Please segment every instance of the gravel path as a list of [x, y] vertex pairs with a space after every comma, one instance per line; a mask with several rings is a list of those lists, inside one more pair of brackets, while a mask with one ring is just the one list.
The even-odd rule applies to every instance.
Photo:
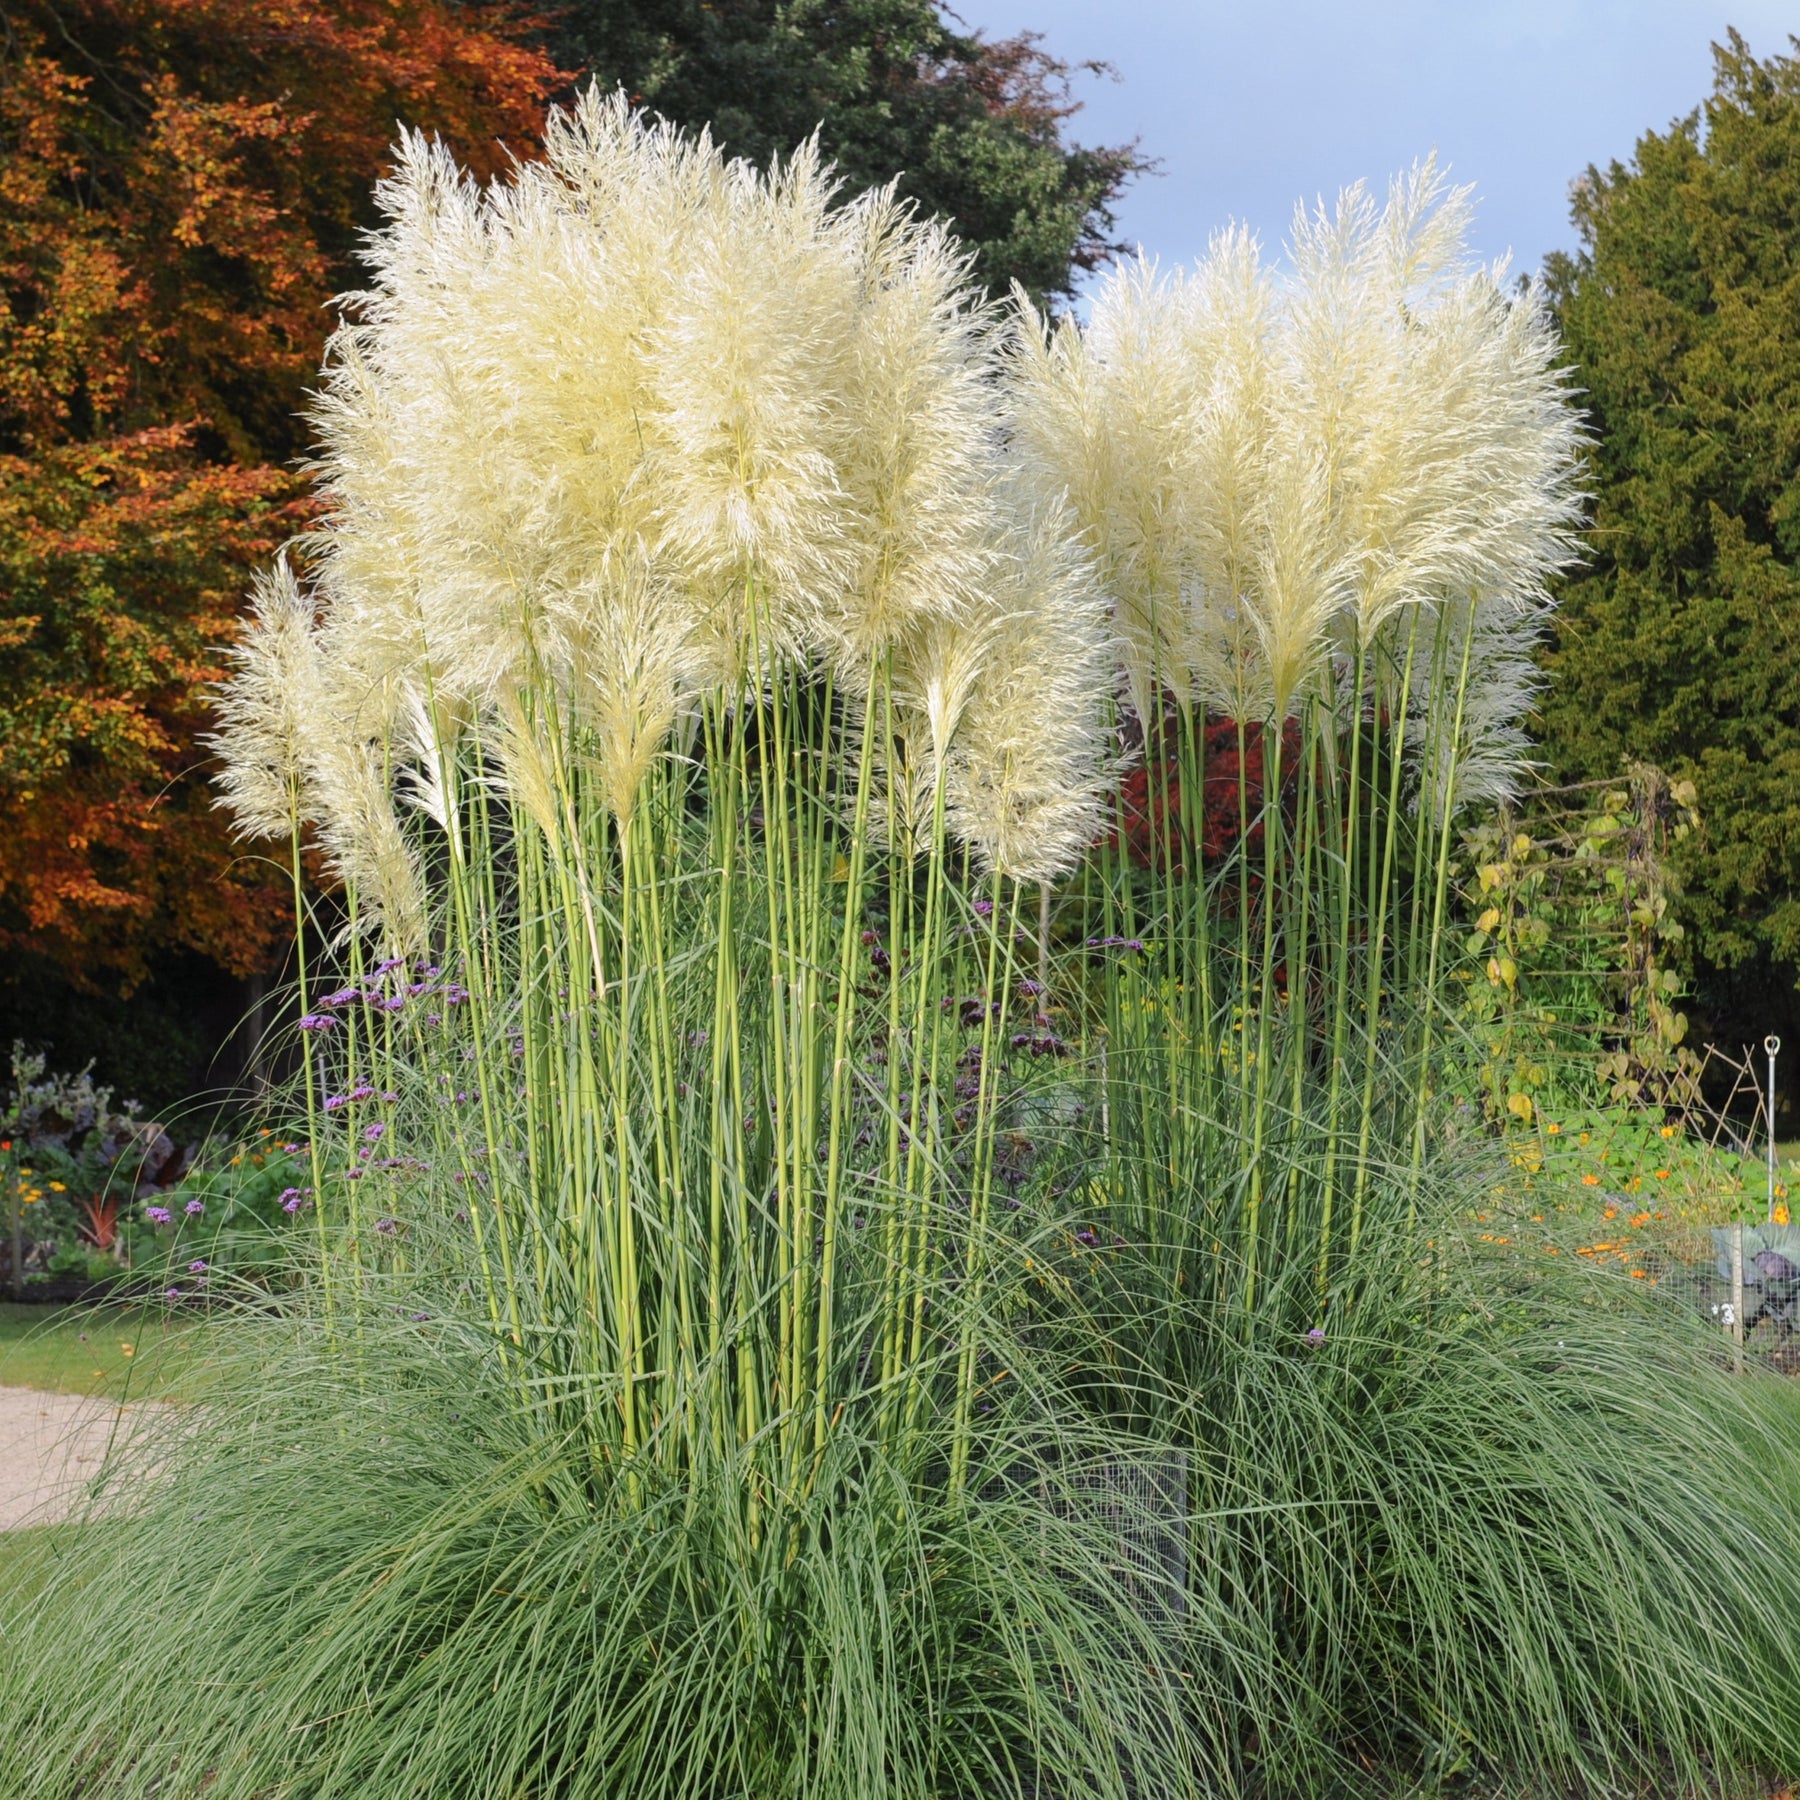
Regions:
[[0, 1385], [0, 1531], [28, 1524], [44, 1524], [65, 1516], [80, 1500], [82, 1484], [97, 1473], [124, 1409], [113, 1402]]

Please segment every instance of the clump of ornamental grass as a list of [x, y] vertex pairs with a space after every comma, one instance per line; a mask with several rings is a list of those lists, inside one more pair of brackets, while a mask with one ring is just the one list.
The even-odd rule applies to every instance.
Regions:
[[[325, 522], [263, 581], [221, 710], [225, 796], [248, 833], [287, 840], [296, 882], [308, 836], [342, 883], [345, 921], [306, 983], [301, 1034], [310, 1177], [286, 1201], [315, 1242], [317, 1323], [336, 1394], [412, 1387], [369, 1322], [369, 1286], [433, 1271], [447, 1287], [503, 1459], [428, 1467], [390, 1508], [371, 1501], [354, 1575], [317, 1589], [315, 1669], [385, 1692], [414, 1653], [400, 1616], [452, 1616], [476, 1589], [421, 1590], [378, 1562], [454, 1498], [476, 1509], [442, 1557], [490, 1568], [488, 1480], [509, 1496], [509, 1594], [572, 1565], [551, 1663], [461, 1646], [433, 1666], [536, 1670], [530, 1746], [482, 1721], [498, 1690], [468, 1685], [468, 1744], [445, 1743], [441, 1791], [828, 1794], [1020, 1787], [1040, 1751], [1097, 1793], [1175, 1753], [1166, 1718], [1118, 1674], [1122, 1603], [1104, 1581], [1030, 1599], [1057, 1504], [1002, 1554], [994, 1471], [1063, 1466], [1063, 1437], [995, 1459], [992, 1386], [1009, 1378], [989, 1301], [994, 1261], [1016, 1230], [1008, 1045], [1035, 1013], [1020, 892], [1076, 860], [1100, 823], [1110, 656], [1103, 606], [1059, 505], [1008, 478], [989, 312], [971, 291], [966, 254], [886, 193], [841, 197], [809, 148], [763, 175], [593, 94], [549, 124], [545, 159], [481, 190], [435, 144], [407, 139], [316, 409]], [[313, 1767], [363, 1793], [401, 1779], [338, 1732], [255, 1735], [234, 1760], [218, 1734], [246, 1705], [241, 1685], [186, 1736], [143, 1722], [94, 1752], [94, 1784], [148, 1761], [249, 1790]], [[330, 1412], [290, 1412], [279, 1366], [254, 1391], [283, 1419], [317, 1418], [291, 1452], [320, 1496], [349, 1480]], [[286, 1667], [263, 1627], [219, 1625], [259, 1693]], [[358, 1584], [372, 1567], [388, 1612], [348, 1659]], [[228, 1488], [247, 1466], [199, 1453], [174, 1480]], [[293, 1586], [293, 1562], [240, 1592], [246, 1622]]]
[[936, 1414], [915, 1433], [916, 1466], [864, 1428], [835, 1431], [803, 1491], [779, 1498], [752, 1531], [743, 1495], [760, 1474], [753, 1454], [716, 1458], [679, 1479], [641, 1459], [597, 1479], [585, 1433], [523, 1406], [477, 1306], [439, 1271], [374, 1275], [343, 1270], [328, 1314], [314, 1294], [233, 1321], [218, 1391], [198, 1429], [174, 1422], [138, 1449], [167, 1468], [117, 1515], [60, 1534], [61, 1568], [12, 1637], [0, 1694], [9, 1726], [0, 1753], [6, 1791], [48, 1795], [479, 1795], [724, 1797], [1034, 1793], [1195, 1793], [1175, 1646], [1115, 1578], [1120, 1506], [1100, 1517], [1080, 1472], [1119, 1450], [1120, 1438], [1033, 1416], [1051, 1389], [997, 1411], [977, 1459], [982, 1505], [947, 1509], [934, 1476], [957, 1453], [950, 1414]]
[[[1733, 1375], [1727, 1347], [1703, 1320], [1624, 1277], [1482, 1238], [1476, 1221], [1508, 1167], [1474, 1115], [1437, 1116], [1422, 1168], [1415, 1164], [1407, 1058], [1383, 1056], [1373, 1166], [1353, 1269], [1321, 1327], [1315, 1243], [1299, 1228], [1260, 1241], [1254, 1307], [1246, 1304], [1245, 1214], [1254, 1192], [1237, 1123], [1253, 1103], [1241, 1094], [1203, 1122], [1194, 1159], [1177, 1167], [1117, 1149], [1150, 1136], [1115, 1096], [1104, 1127], [1096, 1107], [1070, 1161], [1093, 1172], [1059, 1202], [1060, 1231], [1012, 1266], [1011, 1294], [1079, 1406], [1183, 1455], [1190, 1526], [1184, 1602], [1187, 1666], [1217, 1728], [1201, 1754], [1216, 1791], [1300, 1796], [1329, 1792], [1381, 1794], [1458, 1776], [1569, 1793], [1710, 1793], [1739, 1770], [1790, 1771], [1800, 1760], [1800, 1658], [1784, 1625], [1800, 1595], [1787, 1545], [1800, 1399], [1780, 1377]], [[1330, 1080], [1318, 1069], [1272, 1143], [1270, 1185], [1284, 1193], [1316, 1179], [1330, 1138]], [[1146, 1079], [1135, 1103], [1152, 1112], [1168, 1106], [1166, 1085]]]
[[[1236, 1102], [1250, 1185], [1239, 1264], [1253, 1305], [1261, 1238], [1303, 1231], [1316, 1253], [1320, 1317], [1355, 1258], [1375, 1164], [1380, 1045], [1399, 1019], [1409, 1034], [1415, 1163], [1422, 1163], [1446, 1037], [1437, 1000], [1449, 968], [1447, 896], [1459, 813], [1507, 794], [1521, 777], [1548, 577], [1574, 555], [1580, 428], [1540, 293], [1472, 263], [1464, 247], [1469, 201], [1428, 163], [1394, 185], [1383, 207], [1357, 186], [1329, 213], [1298, 213], [1284, 270], [1265, 264], [1248, 233], [1226, 230], [1191, 274], [1134, 264], [1102, 286], [1086, 330], [1021, 311], [1009, 342], [1011, 408], [1026, 486], [1065, 499], [1099, 574], [1123, 649], [1121, 738], [1144, 763], [1142, 817], [1115, 820], [1116, 853], [1088, 865], [1081, 936], [1146, 946], [1087, 983], [1113, 1074], [1132, 1085], [1145, 1056], [1175, 1085], [1143, 1121], [1172, 1167], [1204, 1151], [1189, 1138]], [[1329, 1069], [1329, 1136], [1304, 1176], [1271, 1181], [1263, 1163], [1317, 1065]], [[1227, 853], [1216, 845], [1221, 812], [1233, 821]]]
[[[822, 1796], [1371, 1791], [1475, 1767], [1614, 1786], [1657, 1768], [1690, 1785], [1736, 1757], [1800, 1760], [1780, 1499], [1794, 1475], [1786, 1391], [1728, 1378], [1684, 1321], [1589, 1277], [1476, 1259], [1458, 1225], [1490, 1171], [1442, 1101], [1447, 883], [1457, 813], [1515, 780], [1546, 577], [1571, 554], [1575, 425], [1540, 302], [1463, 257], [1464, 202], [1430, 171], [1298, 226], [1286, 276], [1229, 233], [1193, 277], [1127, 270], [1098, 297], [1089, 329], [996, 318], [970, 294], [963, 254], [884, 192], [845, 200], [808, 150], [762, 175], [592, 95], [549, 127], [546, 158], [483, 190], [424, 140], [406, 141], [318, 409], [325, 523], [264, 581], [221, 711], [226, 793], [246, 829], [300, 849], [310, 837], [344, 884], [341, 929], [302, 918], [307, 1179], [286, 1196], [306, 1257], [280, 1309], [243, 1319], [243, 1358], [200, 1419], [169, 1424], [118, 1551], [61, 1612], [38, 1611], [0, 1686], [0, 1771], [29, 1793]], [[1141, 802], [1105, 799], [1119, 757], [1141, 759]]]
[[[314, 1122], [310, 1204], [328, 1264], [408, 1212], [418, 1163], [460, 1183], [474, 1282], [523, 1398], [547, 1382], [600, 1461], [645, 1456], [671, 1470], [745, 1453], [768, 1466], [746, 1504], [803, 1486], [846, 1407], [875, 1406], [897, 1431], [926, 1405], [912, 1371], [944, 1320], [930, 1295], [948, 1275], [978, 1298], [998, 1114], [990, 1051], [1014, 1002], [1016, 883], [1065, 868], [1095, 829], [1106, 643], [1099, 607], [1053, 503], [1024, 506], [999, 476], [989, 317], [970, 292], [966, 256], [884, 192], [841, 201], [810, 149], [765, 177], [593, 94], [548, 128], [545, 159], [479, 191], [435, 145], [407, 140], [369, 254], [375, 280], [332, 345], [318, 418], [327, 520], [313, 540], [310, 586], [283, 562], [261, 589], [220, 735], [228, 799], [249, 830], [317, 839], [346, 888], [345, 982], [301, 1020]], [[438, 1078], [452, 1124], [404, 1122], [403, 1065]], [[942, 1009], [975, 988], [994, 998], [972, 1063]], [[955, 1409], [966, 1461], [975, 1350], [963, 1332]], [[851, 1206], [883, 1213], [880, 1252], [851, 1256]], [[948, 1205], [973, 1228], [950, 1245], [929, 1221]]]
[[[598, 1480], [580, 1428], [553, 1429], [554, 1392], [525, 1409], [469, 1284], [455, 1218], [338, 1269], [328, 1310], [317, 1282], [233, 1320], [203, 1422], [159, 1419], [134, 1451], [166, 1472], [140, 1489], [103, 1489], [95, 1527], [67, 1531], [46, 1600], [17, 1622], [1, 1691], [0, 1775], [19, 1792], [266, 1794], [608, 1794], [1371, 1793], [1457, 1776], [1542, 1781], [1573, 1792], [1707, 1792], [1722, 1771], [1800, 1758], [1799, 1662], [1784, 1625], [1800, 1595], [1785, 1548], [1798, 1419], [1789, 1383], [1735, 1377], [1711, 1334], [1604, 1271], [1526, 1267], [1468, 1237], [1466, 1218], [1497, 1173], [1476, 1122], [1434, 1144], [1415, 1191], [1408, 1112], [1372, 1187], [1354, 1304], [1318, 1329], [1310, 1249], [1265, 1259], [1256, 1320], [1218, 1269], [1243, 1171], [1228, 1133], [1178, 1178], [1106, 1162], [1103, 1124], [1083, 1113], [1048, 1153], [1057, 1179], [1024, 1186], [1013, 1240], [995, 1256], [968, 1505], [945, 1507], [941, 1481], [956, 1452], [952, 1418], [930, 1414], [903, 1452], [840, 1424], [807, 1487], [745, 1528], [749, 1457], [673, 1477], [639, 1463]], [[1324, 1138], [1324, 1085], [1288, 1141]]]

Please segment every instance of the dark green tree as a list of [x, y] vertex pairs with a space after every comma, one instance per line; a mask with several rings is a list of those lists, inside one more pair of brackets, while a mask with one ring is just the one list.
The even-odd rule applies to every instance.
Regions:
[[950, 220], [976, 254], [979, 277], [996, 293], [1016, 279], [1039, 300], [1069, 296], [1076, 276], [1115, 253], [1113, 206], [1126, 181], [1149, 166], [1132, 145], [1090, 149], [1064, 140], [1064, 124], [1077, 109], [1068, 86], [1078, 68], [1048, 54], [1034, 33], [996, 41], [955, 29], [937, 0], [569, 0], [549, 48], [564, 66], [581, 67], [683, 127], [708, 127], [728, 151], [762, 164], [819, 130], [822, 145], [852, 189], [899, 180], [902, 193]]
[[1589, 171], [1573, 190], [1579, 252], [1551, 258], [1548, 279], [1595, 433], [1590, 462], [1594, 501], [1591, 561], [1565, 583], [1542, 719], [1548, 751], [1563, 776], [1608, 778], [1636, 757], [1695, 780], [1705, 829], [1680, 856], [1689, 954], [1715, 1034], [1732, 1038], [1800, 1023], [1793, 982], [1800, 959], [1800, 57], [1757, 59], [1735, 31], [1715, 52], [1715, 89], [1699, 110], [1638, 142], [1632, 162]]

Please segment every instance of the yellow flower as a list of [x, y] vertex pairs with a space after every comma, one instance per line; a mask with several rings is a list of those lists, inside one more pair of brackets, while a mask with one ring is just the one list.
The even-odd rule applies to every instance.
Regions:
[[52, 1191], [60, 1193], [66, 1191], [65, 1184], [58, 1181], [52, 1181], [47, 1184]]
[[1589, 1186], [1598, 1186], [1600, 1180], [1599, 1176], [1591, 1172], [1582, 1175], [1582, 1184]]
[[1546, 1125], [1546, 1130], [1549, 1135], [1556, 1135], [1560, 1134], [1561, 1128], [1558, 1123], [1552, 1122]]
[[1590, 1134], [1585, 1131], [1578, 1135], [1578, 1144], [1584, 1146], [1588, 1144], [1590, 1140]]
[[1664, 1125], [1660, 1130], [1660, 1136], [1665, 1139], [1673, 1139], [1676, 1134], [1676, 1128], [1670, 1125]]
[[1655, 1178], [1659, 1180], [1666, 1180], [1670, 1178], [1670, 1172], [1667, 1168], [1654, 1170]]

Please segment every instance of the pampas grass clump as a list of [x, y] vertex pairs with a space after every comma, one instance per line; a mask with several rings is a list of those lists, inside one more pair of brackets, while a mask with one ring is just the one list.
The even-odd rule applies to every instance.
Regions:
[[[1192, 276], [1122, 271], [1083, 330], [979, 304], [961, 250], [885, 192], [845, 198], [809, 148], [762, 174], [592, 93], [548, 126], [545, 157], [482, 189], [426, 140], [406, 139], [317, 403], [324, 522], [261, 582], [220, 714], [224, 794], [247, 834], [285, 841], [302, 920], [301, 1080], [309, 1161], [286, 1288], [242, 1297], [209, 1397], [125, 1445], [38, 1604], [3, 1621], [0, 1788], [31, 1796], [721, 1800], [1380, 1793], [1477, 1769], [1610, 1791], [1659, 1773], [1693, 1790], [1737, 1759], [1800, 1765], [1785, 1494], [1799, 1474], [1787, 1391], [1729, 1378], [1688, 1323], [1605, 1283], [1470, 1256], [1461, 1223], [1498, 1177], [1441, 1102], [1446, 887], [1458, 812], [1515, 780], [1545, 580], [1571, 553], [1575, 425], [1540, 304], [1463, 257], [1464, 200], [1431, 171], [1298, 224], [1284, 277], [1230, 232]], [[303, 840], [342, 882], [342, 909], [306, 911]], [[1145, 830], [1108, 786], [1135, 761]]]

